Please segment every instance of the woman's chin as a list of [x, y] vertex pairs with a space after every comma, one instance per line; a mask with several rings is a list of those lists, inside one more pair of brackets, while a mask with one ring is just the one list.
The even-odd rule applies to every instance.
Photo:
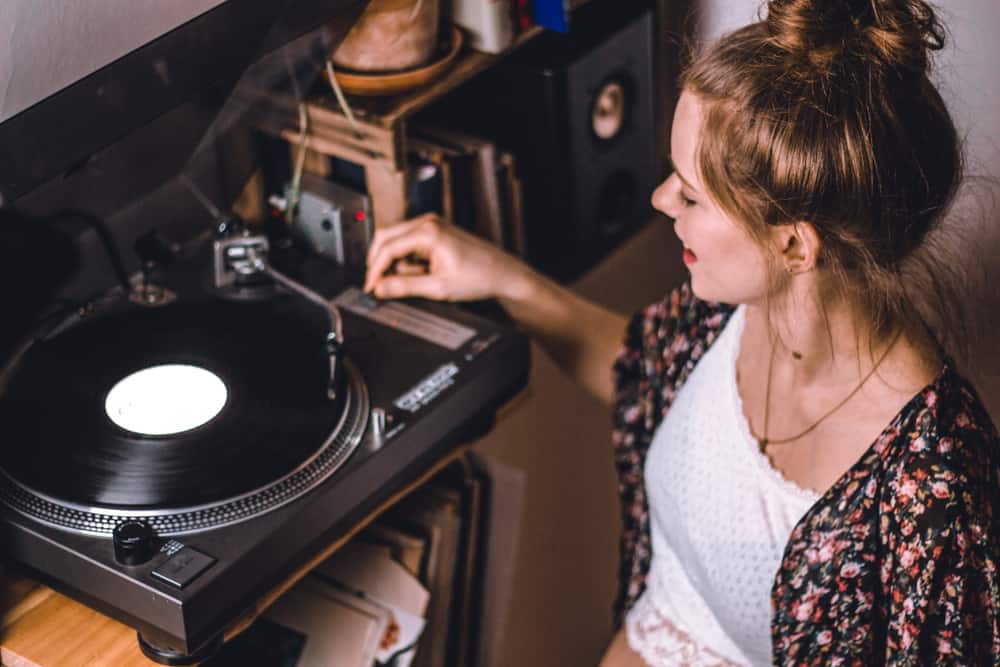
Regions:
[[744, 292], [734, 287], [727, 288], [706, 280], [695, 272], [691, 272], [690, 281], [692, 291], [695, 297], [702, 301], [730, 304], [737, 304], [742, 303], [746, 300]]
[[691, 272], [690, 279], [691, 290], [698, 299], [704, 301], [719, 301], [718, 295], [719, 289], [712, 289], [712, 284], [704, 284], [707, 282], [695, 274], [695, 272]]

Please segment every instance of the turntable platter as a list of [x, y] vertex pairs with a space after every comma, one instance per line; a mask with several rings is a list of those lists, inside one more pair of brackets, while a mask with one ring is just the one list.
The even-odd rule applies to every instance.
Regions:
[[[360, 377], [348, 377], [348, 391], [338, 391], [337, 401], [328, 399], [329, 363], [323, 343], [323, 324], [308, 316], [292, 297], [277, 297], [263, 303], [242, 303], [211, 298], [150, 309], [133, 306], [86, 321], [34, 346], [23, 356], [0, 403], [0, 418], [11, 437], [5, 439], [0, 466], [17, 485], [51, 502], [84, 509], [132, 511], [199, 508], [262, 491], [273, 496], [273, 486], [315, 460], [326, 446], [346, 444], [337, 441], [338, 431], [363, 429], [366, 408]], [[109, 393], [139, 371], [168, 365], [194, 368], [204, 377], [217, 379], [224, 388], [212, 398], [182, 401], [184, 386], [164, 403], [186, 402], [197, 409], [202, 402], [215, 400], [195, 422], [181, 424], [180, 431], [145, 429], [109, 413]]]

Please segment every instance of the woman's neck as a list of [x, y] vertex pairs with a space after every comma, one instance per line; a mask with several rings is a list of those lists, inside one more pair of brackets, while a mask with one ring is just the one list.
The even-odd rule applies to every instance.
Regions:
[[830, 295], [820, 295], [812, 281], [793, 279], [779, 292], [747, 305], [746, 321], [747, 335], [754, 339], [756, 349], [773, 350], [775, 367], [785, 367], [787, 375], [800, 387], [816, 383], [850, 383], [865, 375], [886, 356], [897, 336], [890, 334], [887, 340], [877, 340], [870, 322], [855, 306], [844, 299]]

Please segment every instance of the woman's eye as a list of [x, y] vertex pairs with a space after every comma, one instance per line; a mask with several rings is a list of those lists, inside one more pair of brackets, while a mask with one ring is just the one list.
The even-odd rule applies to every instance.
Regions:
[[691, 207], [697, 203], [692, 199], [687, 196], [681, 191], [680, 196], [682, 203], [685, 207]]

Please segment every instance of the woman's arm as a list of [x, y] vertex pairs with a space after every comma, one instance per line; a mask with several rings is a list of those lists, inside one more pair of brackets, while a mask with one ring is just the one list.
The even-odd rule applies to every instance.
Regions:
[[605, 403], [610, 404], [613, 397], [611, 367], [619, 348], [627, 318], [596, 305], [535, 271], [522, 262], [493, 245], [454, 226], [443, 223], [435, 215], [426, 215], [377, 232], [370, 247], [365, 288], [379, 298], [421, 297], [439, 300], [462, 301], [496, 298], [515, 320], [547, 350], [569, 376]]

